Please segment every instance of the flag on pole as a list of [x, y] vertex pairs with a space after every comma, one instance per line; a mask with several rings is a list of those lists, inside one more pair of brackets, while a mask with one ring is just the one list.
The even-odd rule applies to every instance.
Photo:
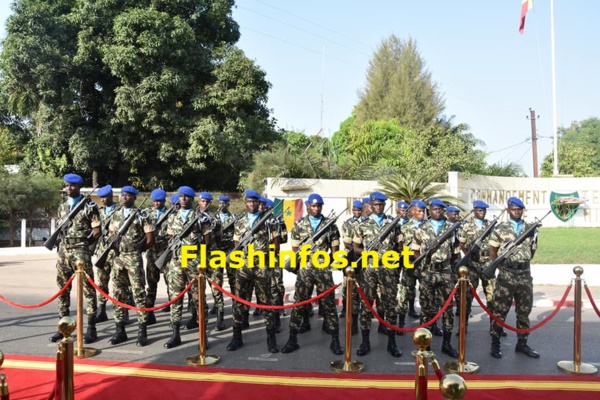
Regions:
[[533, 7], [533, 0], [522, 0], [521, 14], [520, 18], [520, 22], [519, 33], [522, 34], [524, 33], [525, 21], [526, 16], [527, 12], [531, 10]]
[[302, 199], [282, 199], [276, 198], [274, 201], [274, 215], [283, 216], [284, 221], [287, 229], [290, 232], [293, 227], [295, 222], [302, 217], [303, 213], [304, 207]]

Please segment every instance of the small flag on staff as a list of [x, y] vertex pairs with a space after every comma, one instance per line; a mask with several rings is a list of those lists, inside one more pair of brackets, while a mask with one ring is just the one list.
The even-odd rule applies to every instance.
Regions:
[[275, 198], [274, 203], [274, 214], [278, 216], [282, 216], [284, 220], [287, 230], [290, 231], [293, 227], [295, 222], [302, 217], [303, 213], [304, 207], [302, 199], [283, 199]]
[[533, 0], [522, 0], [521, 14], [520, 18], [520, 22], [519, 33], [522, 34], [524, 33], [525, 21], [526, 16], [527, 12], [531, 10], [533, 7]]

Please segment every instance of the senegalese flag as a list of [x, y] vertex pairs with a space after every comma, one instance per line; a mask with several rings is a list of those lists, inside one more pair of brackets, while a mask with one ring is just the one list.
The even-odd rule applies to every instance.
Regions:
[[302, 217], [303, 213], [304, 207], [302, 199], [283, 199], [275, 198], [274, 203], [275, 204], [274, 211], [274, 215], [279, 216], [283, 214], [283, 218], [286, 225], [287, 230], [290, 231], [293, 227], [295, 222]]

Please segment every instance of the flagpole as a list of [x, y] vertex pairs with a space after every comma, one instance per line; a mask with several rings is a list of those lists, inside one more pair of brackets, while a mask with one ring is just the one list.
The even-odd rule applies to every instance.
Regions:
[[558, 140], [557, 133], [558, 129], [557, 124], [557, 111], [556, 88], [556, 76], [555, 53], [555, 45], [554, 22], [554, 0], [551, 0], [551, 51], [552, 73], [552, 90], [553, 124], [553, 176], [559, 176], [558, 161]]

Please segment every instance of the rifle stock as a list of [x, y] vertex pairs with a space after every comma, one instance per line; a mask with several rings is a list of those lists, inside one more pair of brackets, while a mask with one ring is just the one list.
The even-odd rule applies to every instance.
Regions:
[[95, 185], [91, 191], [80, 200], [56, 229], [54, 233], [44, 242], [44, 246], [49, 250], [52, 250], [56, 245], [56, 243], [60, 235], [66, 232], [71, 225], [74, 218], [81, 210], [85, 204], [86, 200], [90, 198], [91, 194], [95, 191], [98, 186], [99, 185]]
[[500, 218], [506, 210], [505, 208], [500, 215], [494, 217], [490, 224], [474, 242], [472, 246], [466, 254], [461, 259], [457, 265], [457, 268], [466, 265], [473, 256], [475, 254], [479, 252], [481, 248], [482, 242], [490, 235], [497, 224]]
[[244, 248], [254, 240], [254, 235], [270, 217], [274, 213], [274, 208], [270, 208], [270, 209], [264, 212], [262, 216], [249, 231], [247, 231], [234, 248], [227, 256], [226, 263], [228, 265], [231, 261], [230, 256], [234, 251], [238, 251], [243, 248]]
[[[165, 212], [157, 222], [154, 229], [154, 234], [157, 235], [160, 230], [163, 223], [167, 220], [170, 215], [175, 209], [175, 207], [171, 207]], [[137, 248], [141, 251], [144, 246], [146, 242], [146, 238], [144, 236], [137, 244]]]
[[481, 273], [489, 279], [495, 276], [496, 270], [503, 260], [512, 255], [516, 251], [518, 246], [522, 243], [530, 236], [535, 232], [535, 230], [541, 226], [541, 221], [547, 217], [552, 211], [550, 210], [540, 219], [535, 222], [524, 232], [506, 246], [504, 251], [496, 259], [491, 261], [489, 265]]
[[167, 249], [163, 252], [155, 262], [155, 266], [161, 271], [163, 271], [166, 265], [167, 261], [175, 251], [177, 251], [183, 242], [183, 239], [191, 233], [192, 229], [197, 223], [203, 214], [204, 213], [197, 211], [194, 219], [187, 225], [184, 228], [180, 233], [172, 237], [169, 241], [167, 245]]

